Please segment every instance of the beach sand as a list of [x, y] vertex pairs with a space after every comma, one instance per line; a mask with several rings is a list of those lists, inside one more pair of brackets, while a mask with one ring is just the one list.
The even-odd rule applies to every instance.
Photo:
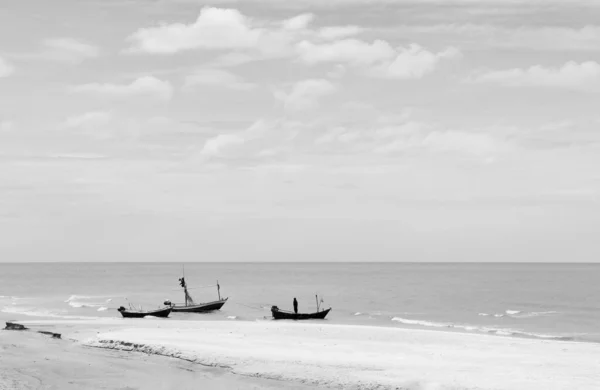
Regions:
[[[135, 388], [184, 388], [191, 383], [214, 383], [216, 387], [205, 386], [201, 388], [266, 388], [275, 382], [278, 388], [304, 386], [361, 389], [455, 390], [460, 389], [530, 390], [597, 389], [600, 382], [600, 344], [525, 339], [436, 331], [279, 321], [188, 321], [145, 319], [141, 320], [83, 321], [24, 321], [32, 327], [52, 324], [51, 331], [63, 332], [63, 337], [76, 341], [43, 339], [33, 343], [29, 337], [25, 344], [38, 358], [44, 368], [19, 369], [4, 356], [1, 362], [10, 366], [14, 375], [28, 374], [33, 378], [52, 378], [59, 382], [70, 365], [80, 368], [76, 380], [81, 384], [92, 384], [95, 380], [120, 381], [120, 387], [107, 388]], [[22, 368], [32, 363], [31, 354], [22, 349], [8, 348]], [[204, 366], [220, 367], [218, 377]], [[5, 349], [7, 342], [6, 330], [0, 339]], [[47, 353], [55, 362], [40, 359]], [[136, 385], [137, 380], [150, 386]], [[130, 367], [123, 378], [124, 367]], [[167, 387], [152, 386], [155, 382]], [[100, 347], [92, 350], [83, 346]], [[252, 383], [259, 377], [263, 382]]]
[[291, 389], [304, 390], [310, 388], [299, 384], [235, 375], [225, 369], [207, 367], [183, 360], [139, 353], [132, 353], [87, 347], [71, 340], [58, 340], [39, 333], [24, 331], [2, 331], [0, 333], [0, 390], [23, 390], [27, 389], [62, 390], [100, 389], [115, 390], [166, 390], [217, 389], [221, 390], [236, 389], [270, 390], [281, 389]]

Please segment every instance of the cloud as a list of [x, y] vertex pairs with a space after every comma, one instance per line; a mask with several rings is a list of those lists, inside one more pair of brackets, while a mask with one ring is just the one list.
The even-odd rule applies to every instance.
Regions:
[[523, 48], [535, 50], [554, 51], [562, 51], [566, 50], [597, 51], [600, 46], [600, 27], [591, 25], [578, 28], [555, 26], [530, 26], [508, 27], [485, 24], [459, 24], [453, 23], [422, 26], [398, 26], [391, 29], [397, 34], [405, 35], [414, 34], [421, 34], [433, 35], [437, 41], [457, 43], [463, 48], [480, 49], [487, 50], [491, 47], [508, 49], [513, 48]]
[[304, 13], [291, 18], [286, 20], [282, 24], [284, 29], [289, 30], [302, 30], [306, 29], [309, 25], [315, 18], [314, 14], [310, 13]]
[[84, 84], [70, 88], [73, 92], [82, 93], [86, 93], [115, 98], [129, 98], [146, 95], [162, 100], [170, 100], [173, 93], [173, 88], [169, 82], [158, 79], [152, 76], [144, 76], [135, 80], [130, 84], [94, 83]]
[[156, 27], [144, 28], [138, 30], [127, 39], [133, 44], [129, 51], [157, 54], [170, 54], [193, 49], [235, 49], [255, 47], [264, 32], [263, 29], [251, 27], [251, 20], [235, 9], [223, 9], [211, 7], [203, 7], [195, 22], [188, 24], [178, 23], [168, 24], [164, 23]]
[[198, 154], [203, 158], [216, 159], [243, 160], [245, 161], [258, 160], [267, 160], [275, 158], [290, 147], [290, 142], [298, 132], [297, 123], [287, 120], [264, 120], [262, 119], [255, 122], [250, 126], [243, 130], [235, 133], [220, 134], [207, 140]]
[[384, 60], [392, 58], [396, 53], [387, 41], [377, 40], [371, 43], [353, 39], [345, 39], [329, 43], [315, 44], [305, 40], [301, 42], [297, 45], [298, 54], [301, 60], [310, 65], [314, 65], [320, 63], [337, 63], [364, 64], [369, 65]]
[[378, 156], [426, 156], [430, 154], [456, 154], [468, 157], [486, 160], [512, 151], [516, 148], [507, 137], [484, 130], [464, 130], [449, 128], [443, 124], [415, 120], [407, 109], [404, 115], [392, 116], [380, 121], [380, 117], [386, 117], [383, 113], [374, 112], [370, 122], [357, 124], [353, 122], [341, 126], [334, 124], [322, 126], [326, 129], [314, 135], [314, 148], [324, 154], [345, 154], [353, 156], [365, 155]]
[[81, 41], [71, 38], [50, 38], [43, 41], [44, 50], [40, 53], [40, 57], [45, 59], [73, 64], [78, 64], [87, 59], [98, 57], [100, 55], [100, 51], [97, 47]]
[[345, 26], [338, 26], [324, 27], [318, 30], [317, 34], [319, 38], [326, 40], [336, 40], [345, 38], [356, 35], [362, 33], [365, 29], [361, 27], [353, 25], [349, 25]]
[[241, 145], [245, 142], [244, 138], [238, 135], [234, 134], [220, 134], [216, 136], [207, 140], [204, 145], [200, 153], [206, 156], [212, 157], [221, 156], [229, 148]]
[[538, 65], [527, 68], [515, 68], [507, 70], [494, 71], [490, 71], [477, 74], [468, 79], [468, 82], [492, 84], [503, 86], [512, 87], [532, 86], [535, 87], [552, 87], [577, 90], [600, 92], [600, 64], [594, 61], [590, 61], [579, 63], [571, 61], [558, 68], [549, 68]]
[[193, 86], [202, 85], [222, 86], [228, 88], [238, 90], [249, 90], [255, 88], [255, 84], [245, 82], [238, 76], [228, 71], [211, 68], [202, 68], [196, 70], [185, 78], [185, 87], [188, 88]]
[[301, 60], [310, 65], [321, 63], [343, 63], [364, 68], [367, 74], [376, 77], [385, 77], [401, 79], [421, 78], [434, 71], [440, 62], [445, 59], [457, 58], [461, 55], [459, 50], [453, 47], [449, 47], [438, 53], [431, 52], [416, 44], [412, 44], [407, 48], [400, 47], [395, 49], [386, 41], [379, 40], [369, 43], [355, 39], [344, 39], [320, 44], [315, 44], [305, 40], [296, 45]]
[[106, 111], [94, 111], [92, 112], [88, 112], [81, 114], [73, 115], [66, 118], [63, 124], [63, 126], [67, 128], [78, 129], [82, 128], [85, 129], [91, 129], [101, 127], [107, 125], [113, 118], [112, 112]]
[[407, 49], [400, 48], [398, 54], [393, 61], [382, 64], [374, 68], [371, 74], [385, 77], [401, 79], [418, 79], [434, 71], [441, 60], [460, 57], [460, 53], [456, 48], [450, 47], [441, 52], [435, 53], [428, 51], [416, 44], [411, 44]]
[[483, 156], [487, 156], [506, 149], [506, 146], [488, 134], [451, 130], [436, 130], [432, 131], [421, 131], [409, 132], [389, 143], [382, 145], [374, 150], [378, 153], [400, 153], [422, 149], [432, 152], [457, 152], [470, 155]]
[[310, 79], [297, 82], [292, 86], [289, 92], [276, 91], [276, 97], [283, 102], [286, 111], [301, 111], [313, 109], [317, 106], [319, 99], [336, 91], [335, 85], [330, 81], [323, 79]]
[[0, 58], [0, 78], [6, 77], [10, 75], [14, 72], [14, 67], [1, 57]]

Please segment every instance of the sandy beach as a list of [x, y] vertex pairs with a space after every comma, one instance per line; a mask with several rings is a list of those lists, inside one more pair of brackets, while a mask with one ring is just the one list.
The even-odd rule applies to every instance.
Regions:
[[258, 390], [291, 389], [303, 390], [309, 388], [300, 384], [288, 383], [266, 379], [235, 375], [225, 369], [202, 366], [185, 360], [140, 353], [132, 353], [87, 347], [71, 340], [57, 340], [41, 334], [30, 332], [0, 331], [0, 390], [23, 390], [27, 389], [62, 390], [97, 389], [118, 390], [154, 389], [159, 390], [182, 389], [249, 389]]
[[[41, 327], [63, 333], [64, 340], [53, 340], [37, 335], [2, 331], [3, 367], [10, 367], [2, 380], [8, 383], [26, 377], [29, 388], [65, 388], [64, 370], [76, 367], [77, 377], [68, 380], [77, 388], [92, 388], [99, 383], [109, 382], [106, 388], [183, 388], [199, 381], [207, 384], [204, 388], [267, 388], [273, 386], [280, 388], [326, 387], [350, 389], [461, 389], [530, 390], [595, 389], [600, 381], [600, 344], [522, 339], [435, 331], [359, 326], [266, 321], [212, 321], [208, 322], [146, 319], [136, 320], [114, 320], [100, 321], [22, 321], [32, 328]], [[35, 387], [36, 378], [42, 378], [58, 387]]]

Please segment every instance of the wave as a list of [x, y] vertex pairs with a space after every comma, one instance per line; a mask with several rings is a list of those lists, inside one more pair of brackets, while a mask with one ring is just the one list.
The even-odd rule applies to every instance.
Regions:
[[399, 317], [392, 318], [393, 321], [408, 325], [414, 325], [426, 327], [445, 328], [479, 332], [480, 333], [493, 334], [501, 336], [512, 336], [541, 339], [548, 339], [566, 341], [572, 341], [575, 339], [570, 336], [566, 336], [542, 334], [528, 332], [520, 330], [501, 328], [485, 327], [473, 325], [430, 321], [413, 319], [407, 319]]
[[530, 318], [535, 317], [546, 316], [556, 314], [559, 312], [555, 311], [546, 311], [532, 312], [528, 312], [513, 310], [506, 310], [506, 314], [511, 317], [514, 318]]
[[11, 314], [26, 315], [24, 316], [39, 317], [53, 318], [66, 319], [92, 319], [96, 318], [98, 319], [101, 317], [87, 317], [81, 316], [63, 315], [53, 312], [45, 310], [40, 310], [36, 308], [26, 307], [18, 307], [11, 306], [7, 307], [4, 307], [0, 312]]
[[558, 311], [548, 311], [532, 312], [528, 312], [516, 310], [507, 310], [503, 313], [490, 314], [488, 313], [478, 313], [479, 316], [490, 317], [492, 316], [496, 318], [508, 317], [513, 318], [530, 318], [558, 314]]
[[64, 301], [74, 308], [102, 308], [106, 303], [111, 302], [113, 298], [110, 298], [110, 296], [95, 296], [75, 295], [71, 295], [68, 299]]
[[101, 307], [96, 310], [98, 311], [105, 311], [109, 309], [106, 307]]
[[235, 316], [228, 316], [226, 318], [231, 320], [235, 320], [239, 317]]

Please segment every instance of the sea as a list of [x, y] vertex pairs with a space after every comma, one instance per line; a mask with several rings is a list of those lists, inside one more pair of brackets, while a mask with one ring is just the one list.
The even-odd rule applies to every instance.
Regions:
[[148, 309], [162, 307], [164, 301], [183, 302], [184, 296], [178, 280], [184, 274], [191, 295], [197, 303], [216, 300], [219, 296], [230, 298], [221, 310], [205, 314], [172, 313], [169, 318], [192, 321], [271, 321], [270, 306], [291, 310], [293, 298], [297, 298], [300, 312], [314, 312], [318, 308], [333, 308], [326, 319], [319, 323], [435, 330], [482, 334], [498, 337], [512, 337], [600, 343], [600, 264], [478, 263], [364, 263], [30, 263], [24, 264], [0, 263], [0, 314], [3, 319], [21, 320], [42, 319], [104, 319], [108, 317], [121, 318], [116, 309], [120, 306]]

